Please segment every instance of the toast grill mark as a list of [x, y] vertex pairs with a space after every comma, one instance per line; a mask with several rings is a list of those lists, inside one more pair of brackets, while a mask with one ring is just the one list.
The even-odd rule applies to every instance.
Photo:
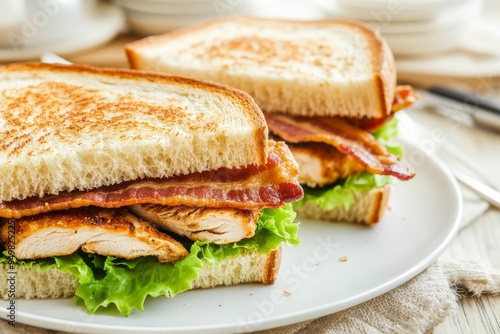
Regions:
[[[105, 129], [110, 132], [123, 132], [128, 129], [156, 130], [156, 126], [162, 123], [188, 125], [188, 115], [180, 100], [173, 97], [164, 99], [164, 104], [160, 106], [140, 101], [130, 93], [120, 94], [116, 96], [107, 96], [101, 90], [82, 87], [65, 83], [49, 81], [14, 89], [3, 89], [1, 98], [5, 101], [0, 106], [0, 112], [6, 127], [11, 129], [1, 133], [0, 138], [4, 151], [13, 155], [18, 154], [28, 146], [38, 147], [40, 151], [36, 152], [30, 151], [24, 154], [31, 155], [47, 151], [54, 142], [65, 143], [84, 142], [88, 138], [102, 131], [96, 129]], [[201, 113], [198, 117], [204, 117]]]
[[[325, 59], [331, 59], [334, 53], [333, 49], [329, 44], [318, 42], [318, 39], [302, 39], [298, 42], [291, 40], [281, 40], [259, 37], [253, 35], [234, 38], [219, 39], [209, 43], [199, 42], [193, 45], [189, 50], [199, 50], [195, 57], [199, 59], [216, 59], [229, 65], [236, 63], [240, 65], [246, 64], [255, 66], [255, 64], [267, 64], [272, 63], [274, 67], [290, 70], [290, 62], [295, 62], [302, 66], [306, 65], [314, 67], [321, 67], [323, 70], [325, 65]], [[332, 69], [341, 68], [352, 64], [348, 59], [344, 59], [346, 64], [340, 64], [338, 59], [334, 62], [329, 62], [328, 68]], [[300, 67], [298, 65], [295, 71], [299, 71]], [[309, 46], [307, 48], [303, 47], [305, 45]]]

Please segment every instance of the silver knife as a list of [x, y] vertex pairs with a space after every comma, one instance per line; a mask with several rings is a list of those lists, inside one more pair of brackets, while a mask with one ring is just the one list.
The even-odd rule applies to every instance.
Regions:
[[478, 126], [500, 133], [500, 101], [488, 98], [474, 93], [443, 86], [433, 86], [426, 89], [426, 91], [433, 95], [451, 101], [449, 102], [459, 104], [455, 106], [460, 110], [468, 113], [473, 120]]

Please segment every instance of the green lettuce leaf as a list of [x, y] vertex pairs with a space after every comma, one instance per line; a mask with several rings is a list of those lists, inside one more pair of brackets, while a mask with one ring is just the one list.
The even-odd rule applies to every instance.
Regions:
[[398, 133], [398, 127], [397, 129], [398, 120], [394, 117], [385, 123], [378, 129], [370, 133], [378, 140], [378, 141], [386, 147], [389, 152], [398, 156], [401, 157], [403, 156], [403, 151], [402, 146], [395, 142], [391, 141]]
[[[354, 195], [363, 191], [367, 191], [393, 183], [393, 178], [389, 176], [372, 174], [364, 170], [362, 173], [350, 176], [331, 185], [321, 188], [316, 188], [304, 187], [304, 198], [294, 203], [294, 206], [298, 207], [304, 205], [307, 201], [311, 201], [316, 205], [326, 211], [334, 209], [335, 207], [342, 206], [347, 210], [354, 201]], [[402, 147], [398, 144], [391, 141], [392, 138], [396, 136], [398, 132], [397, 127], [397, 119], [393, 118], [372, 133], [378, 141], [384, 145], [390, 153], [397, 155], [401, 157], [403, 153]]]
[[[84, 305], [89, 313], [95, 313], [99, 308], [114, 304], [122, 314], [129, 315], [134, 308], [143, 311], [145, 299], [148, 295], [154, 297], [162, 295], [170, 297], [191, 288], [191, 281], [197, 278], [203, 264], [197, 255], [196, 249], [183, 259], [175, 263], [159, 263], [156, 257], [142, 257], [130, 260], [117, 259], [112, 257], [103, 257], [98, 255], [82, 254], [84, 256], [104, 258], [102, 267], [92, 268], [94, 272], [101, 270], [101, 275], [94, 275], [89, 281], [85, 280], [86, 276], [82, 278], [76, 272], [77, 280], [81, 285], [76, 290], [75, 299], [77, 305]], [[74, 267], [74, 263], [62, 260], [58, 267], [63, 272]]]
[[393, 183], [393, 178], [389, 176], [379, 175], [375, 175], [363, 170], [361, 174], [352, 175], [338, 183], [322, 188], [314, 188], [304, 187], [304, 198], [294, 203], [294, 206], [299, 206], [304, 205], [307, 201], [311, 201], [316, 205], [326, 211], [342, 205], [347, 210], [354, 200], [354, 195], [363, 191], [367, 191]]
[[[240, 249], [254, 249], [261, 253], [267, 253], [279, 247], [282, 242], [298, 245], [298, 224], [294, 223], [295, 213], [290, 203], [279, 209], [264, 209], [258, 222], [258, 227], [254, 237], [226, 245], [217, 245], [204, 242], [193, 242], [189, 248], [191, 252], [183, 259], [174, 263], [159, 263], [156, 257], [143, 257], [127, 260], [78, 252], [68, 256], [55, 257], [39, 260], [20, 260], [14, 259], [17, 265], [32, 267], [37, 264], [43, 270], [53, 266], [64, 272], [69, 272], [76, 277], [75, 281], [79, 286], [76, 291], [75, 300], [76, 304], [84, 306], [89, 313], [94, 313], [99, 309], [114, 305], [123, 315], [127, 316], [135, 309], [143, 311], [145, 299], [149, 296], [156, 297], [161, 295], [172, 297], [181, 292], [191, 289], [193, 280], [197, 279], [204, 264], [215, 265], [229, 257], [238, 255]], [[4, 251], [0, 257], [0, 263], [6, 263], [10, 259], [8, 252]]]

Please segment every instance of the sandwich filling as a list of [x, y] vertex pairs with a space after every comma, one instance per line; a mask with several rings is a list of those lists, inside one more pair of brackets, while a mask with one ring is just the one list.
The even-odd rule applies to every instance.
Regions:
[[[298, 225], [293, 222], [295, 214], [290, 203], [303, 198], [303, 191], [298, 182], [298, 166], [284, 142], [275, 143], [271, 140], [267, 164], [196, 173], [169, 178], [140, 180], [87, 191], [66, 192], [55, 195], [0, 203], [0, 241], [4, 249], [0, 264], [13, 262], [28, 267], [37, 266], [41, 270], [52, 267], [75, 275], [78, 286], [75, 297], [78, 303], [84, 305], [89, 313], [113, 303], [123, 315], [129, 315], [133, 309], [142, 310], [146, 296], [166, 295], [170, 297], [192, 288], [192, 282], [197, 279], [200, 271], [205, 265], [215, 265], [232, 256], [236, 256], [243, 250], [253, 249], [262, 255], [278, 250], [282, 242], [298, 245], [299, 240], [297, 235]], [[145, 285], [131, 299], [128, 295], [133, 287]], [[117, 292], [114, 286], [126, 287]], [[274, 283], [274, 276], [266, 283]]]
[[269, 127], [272, 138], [284, 140], [288, 145], [299, 165], [299, 182], [304, 185], [305, 197], [294, 204], [299, 206], [310, 200], [324, 210], [330, 210], [341, 205], [347, 210], [354, 200], [354, 194], [385, 186], [392, 183], [394, 178], [404, 181], [413, 178], [415, 173], [401, 163], [402, 147], [390, 141], [397, 133], [397, 120], [392, 117], [394, 113], [412, 104], [417, 99], [410, 86], [398, 86], [396, 90], [391, 115], [380, 119], [349, 119], [341, 117], [307, 117], [265, 113], [266, 121]]
[[[106, 256], [85, 251], [84, 247], [72, 254], [61, 256], [49, 256], [39, 259], [31, 259], [21, 260], [11, 256], [15, 252], [8, 247], [0, 255], [0, 265], [21, 266], [43, 270], [53, 268], [73, 275], [77, 286], [74, 297], [76, 304], [85, 307], [87, 312], [94, 313], [100, 309], [112, 306], [127, 317], [135, 309], [143, 312], [146, 297], [166, 296], [170, 297], [193, 288], [193, 282], [198, 278], [202, 269], [207, 266], [217, 266], [225, 260], [254, 250], [260, 254], [270, 254], [279, 250], [282, 242], [297, 246], [299, 242], [298, 233], [298, 224], [294, 223], [295, 214], [290, 203], [278, 209], [264, 209], [260, 211], [255, 236], [231, 243], [219, 245], [206, 241], [193, 241], [177, 238], [188, 253], [176, 262], [160, 262], [155, 254], [127, 259], [117, 256]], [[94, 241], [104, 240], [119, 241], [114, 247], [122, 245], [131, 234], [143, 232], [125, 229], [124, 236], [118, 236], [119, 229], [107, 224], [108, 233], [102, 231], [96, 232], [92, 226], [85, 226], [93, 233]], [[51, 236], [46, 243], [41, 244], [36, 248], [52, 248], [52, 244], [66, 243], [74, 240], [60, 240], [74, 234], [75, 229], [68, 231], [69, 227], [56, 225], [50, 233], [42, 230], [44, 237]], [[149, 240], [148, 248], [156, 243], [149, 235], [142, 235], [142, 241]], [[20, 241], [32, 244], [41, 241], [35, 237], [30, 240]], [[274, 284], [275, 277], [270, 277], [263, 283]], [[5, 235], [6, 223], [2, 222], [2, 234]], [[153, 228], [144, 222], [144, 228], [148, 229]], [[22, 238], [31, 238], [23, 234]], [[106, 211], [113, 209], [99, 209]], [[115, 217], [112, 223], [119, 218]]]

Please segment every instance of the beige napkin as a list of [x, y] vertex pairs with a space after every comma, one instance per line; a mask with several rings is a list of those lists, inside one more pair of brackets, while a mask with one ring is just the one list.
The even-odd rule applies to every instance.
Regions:
[[439, 261], [441, 267], [451, 286], [456, 288], [457, 293], [461, 294], [469, 293], [475, 296], [479, 296], [484, 293], [495, 294], [500, 294], [500, 269], [487, 269], [479, 262], [471, 260], [456, 260], [446, 259]]

